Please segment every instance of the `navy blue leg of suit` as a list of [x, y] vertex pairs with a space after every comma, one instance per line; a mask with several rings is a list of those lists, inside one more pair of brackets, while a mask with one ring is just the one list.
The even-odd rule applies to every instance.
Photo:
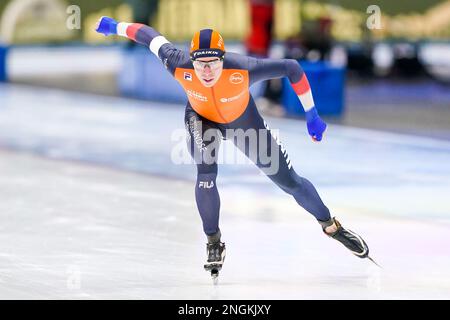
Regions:
[[[186, 109], [185, 118], [186, 127], [189, 133], [188, 148], [197, 166], [197, 181], [195, 191], [197, 206], [202, 219], [204, 232], [208, 235], [213, 235], [219, 231], [219, 221], [220, 199], [216, 184], [218, 168], [216, 161], [222, 135], [228, 139], [232, 139], [235, 145], [248, 157], [276, 184], [287, 193], [293, 196], [297, 203], [314, 216], [318, 221], [326, 221], [330, 219], [330, 213], [328, 209], [323, 203], [312, 183], [306, 179], [298, 175], [292, 167], [286, 151], [282, 146], [271, 134], [270, 130], [256, 109], [253, 98], [250, 102], [245, 112], [237, 120], [225, 125], [214, 123], [200, 116], [188, 105]], [[240, 136], [233, 135], [238, 131], [225, 129], [242, 129], [244, 133], [251, 128], [256, 134], [257, 140], [256, 147], [249, 146], [249, 139], [244, 139]], [[203, 139], [204, 132], [211, 128], [213, 133], [216, 132], [216, 136], [212, 139]]]
[[[197, 178], [195, 190], [196, 203], [203, 223], [203, 229], [206, 235], [210, 236], [216, 234], [219, 230], [219, 221], [220, 199], [216, 183], [216, 179], [218, 171], [218, 167], [216, 159], [220, 146], [222, 134], [216, 126], [216, 124], [200, 116], [188, 104], [185, 114], [185, 125], [188, 132], [188, 149], [197, 166]], [[216, 134], [212, 139], [204, 139], [204, 135], [207, 130]]]
[[[253, 100], [254, 99], [250, 99], [250, 103], [243, 115], [233, 122], [229, 124], [230, 128], [235, 129], [239, 128], [244, 130], [253, 129], [258, 130], [259, 136], [259, 140], [263, 139], [268, 139], [265, 143], [261, 144], [258, 140], [257, 148], [250, 148], [245, 144], [239, 143], [239, 139], [232, 140], [238, 148], [243, 152], [276, 184], [287, 193], [293, 196], [297, 203], [314, 216], [318, 221], [327, 221], [331, 218], [329, 210], [324, 204], [312, 183], [308, 180], [298, 175], [293, 168], [288, 156], [287, 152], [277, 140], [272, 135], [265, 122], [258, 112]], [[268, 166], [266, 161], [262, 161], [261, 156], [267, 153], [272, 160]], [[266, 150], [259, 150], [262, 148], [266, 148]]]

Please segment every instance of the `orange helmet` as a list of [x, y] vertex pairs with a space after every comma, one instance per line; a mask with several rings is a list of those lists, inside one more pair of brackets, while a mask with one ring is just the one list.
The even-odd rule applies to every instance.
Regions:
[[216, 57], [223, 58], [225, 51], [224, 42], [222, 36], [218, 32], [211, 29], [202, 29], [194, 34], [191, 42], [190, 51], [190, 55], [192, 60], [203, 57]]

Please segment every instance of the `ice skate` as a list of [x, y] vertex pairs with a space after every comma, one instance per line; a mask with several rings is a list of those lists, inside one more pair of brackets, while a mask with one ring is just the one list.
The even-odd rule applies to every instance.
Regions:
[[356, 256], [360, 258], [367, 258], [378, 266], [378, 265], [373, 259], [369, 257], [369, 250], [368, 246], [362, 238], [362, 237], [350, 230], [345, 229], [336, 218], [332, 218], [328, 223], [328, 226], [334, 222], [337, 226], [337, 230], [332, 233], [328, 233], [325, 231], [326, 227], [326, 224], [322, 224], [322, 228], [324, 233], [328, 236], [340, 242]]
[[219, 270], [220, 271], [224, 262], [225, 258], [226, 251], [225, 247], [225, 243], [221, 242], [217, 242], [213, 243], [207, 243], [207, 262], [204, 266], [205, 270], [210, 272], [213, 280], [214, 284], [218, 283]]

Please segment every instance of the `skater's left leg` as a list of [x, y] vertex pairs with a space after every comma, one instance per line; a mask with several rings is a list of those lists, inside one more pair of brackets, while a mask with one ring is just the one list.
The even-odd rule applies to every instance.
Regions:
[[262, 118], [257, 111], [252, 100], [244, 114], [236, 121], [231, 124], [232, 139], [235, 145], [248, 157], [275, 183], [283, 190], [287, 193], [293, 196], [297, 203], [310, 213], [320, 222], [325, 222], [331, 219], [330, 213], [328, 209], [324, 204], [315, 188], [311, 182], [305, 178], [298, 175], [293, 168], [290, 160], [286, 151], [278, 139], [273, 137], [270, 130]]
[[[273, 137], [269, 128], [256, 109], [250, 104], [244, 115], [233, 124], [236, 128], [240, 128], [244, 131], [235, 130], [233, 141], [238, 148], [245, 154], [275, 183], [283, 190], [294, 197], [298, 204], [313, 215], [319, 222], [325, 234], [340, 242], [349, 249], [352, 253], [361, 258], [368, 257], [369, 250], [367, 245], [361, 237], [352, 231], [344, 229], [341, 225], [335, 218], [331, 218], [329, 210], [323, 203], [315, 188], [310, 181], [298, 175], [293, 168], [290, 160], [286, 151], [278, 139]], [[246, 138], [256, 135], [251, 133], [252, 130], [257, 130], [256, 142]], [[238, 137], [246, 132], [245, 138]]]

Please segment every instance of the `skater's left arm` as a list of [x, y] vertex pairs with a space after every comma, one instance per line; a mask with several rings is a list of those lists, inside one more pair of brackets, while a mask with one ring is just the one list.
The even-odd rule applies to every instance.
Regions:
[[289, 80], [291, 85], [298, 97], [305, 111], [308, 131], [314, 141], [322, 141], [323, 132], [326, 130], [326, 123], [321, 119], [315, 106], [314, 100], [307, 76], [298, 62], [292, 59], [259, 59], [249, 57], [249, 71], [251, 84], [263, 80], [278, 78], [286, 76]]

